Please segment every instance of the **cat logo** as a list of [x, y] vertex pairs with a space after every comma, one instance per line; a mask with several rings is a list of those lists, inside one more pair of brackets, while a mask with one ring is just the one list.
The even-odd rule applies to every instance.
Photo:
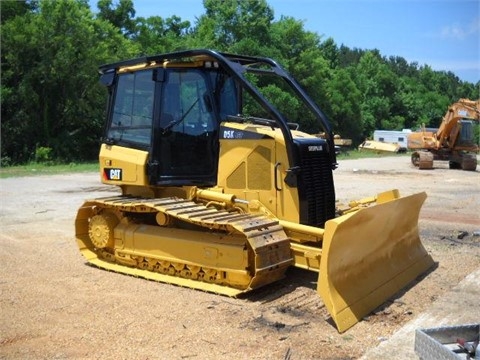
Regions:
[[312, 152], [313, 151], [322, 151], [323, 149], [323, 147], [322, 146], [318, 146], [310, 145], [312, 146], [308, 146], [308, 151]]
[[121, 181], [122, 179], [122, 169], [116, 168], [105, 168], [104, 171], [104, 177], [108, 180]]

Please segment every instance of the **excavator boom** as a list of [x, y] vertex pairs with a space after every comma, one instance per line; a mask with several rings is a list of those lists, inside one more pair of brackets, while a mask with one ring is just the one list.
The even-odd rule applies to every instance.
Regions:
[[[437, 144], [436, 145], [437, 149], [441, 147], [447, 147], [452, 150], [455, 147], [460, 129], [458, 125], [459, 121], [464, 120], [480, 121], [480, 100], [474, 101], [467, 99], [461, 99], [456, 103], [452, 104], [448, 109], [442, 120], [439, 128], [436, 133]], [[475, 146], [478, 152], [478, 144], [470, 144], [469, 146], [475, 150]]]

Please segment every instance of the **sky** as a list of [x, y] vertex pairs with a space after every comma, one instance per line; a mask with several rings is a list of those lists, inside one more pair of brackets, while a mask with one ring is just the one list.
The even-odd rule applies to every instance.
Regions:
[[[474, 83], [480, 82], [480, 0], [267, 0], [268, 5], [274, 10], [275, 20], [279, 20], [282, 15], [292, 17], [303, 22], [305, 30], [315, 32], [324, 40], [331, 37], [338, 46], [344, 45], [350, 48], [369, 49], [379, 49], [381, 56], [401, 56], [409, 63], [415, 62], [419, 65], [429, 65], [433, 70], [451, 71], [462, 80]], [[166, 18], [175, 15], [195, 25], [196, 19], [205, 13], [202, 0], [133, 0], [137, 17], [159, 16]], [[96, 5], [91, 9], [96, 11]]]

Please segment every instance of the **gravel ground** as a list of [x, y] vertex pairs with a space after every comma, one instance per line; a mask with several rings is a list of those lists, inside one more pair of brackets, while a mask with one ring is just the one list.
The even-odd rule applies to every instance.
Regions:
[[285, 279], [240, 299], [235, 299], [104, 271], [87, 265], [77, 249], [74, 237], [74, 220], [77, 209], [85, 199], [108, 195], [116, 190], [100, 184], [99, 174], [76, 174], [0, 179], [0, 359], [328, 359], [357, 359], [389, 338], [406, 323], [417, 317], [435, 301], [480, 266], [480, 237], [474, 234], [480, 231], [480, 205], [479, 170], [472, 172], [452, 170], [440, 162], [434, 170], [421, 171], [412, 167], [407, 156], [392, 156], [382, 158], [340, 161], [340, 167], [334, 172], [337, 197], [341, 202], [368, 196], [396, 187], [404, 195], [426, 191], [428, 196], [420, 215], [420, 235], [425, 246], [436, 262], [436, 267], [424, 277], [345, 333], [338, 333], [316, 292], [316, 274], [296, 269], [289, 270]]

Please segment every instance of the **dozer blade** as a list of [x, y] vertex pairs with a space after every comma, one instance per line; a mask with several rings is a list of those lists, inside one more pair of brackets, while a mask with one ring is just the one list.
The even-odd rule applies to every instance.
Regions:
[[325, 227], [317, 292], [318, 291], [337, 326], [339, 333], [347, 330], [433, 265], [433, 260], [421, 243], [418, 232], [418, 218], [421, 207], [427, 195], [423, 192], [381, 203], [328, 221]]

